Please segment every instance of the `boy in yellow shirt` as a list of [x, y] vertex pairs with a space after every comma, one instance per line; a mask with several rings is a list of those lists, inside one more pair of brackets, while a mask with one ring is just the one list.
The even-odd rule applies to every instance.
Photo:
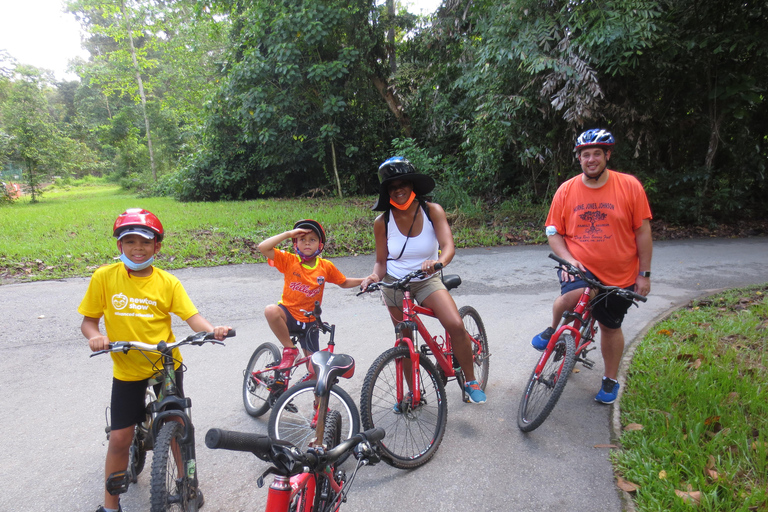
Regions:
[[[163, 226], [155, 215], [139, 208], [126, 210], [114, 223], [113, 232], [120, 254], [121, 262], [101, 267], [94, 272], [87, 291], [77, 311], [84, 316], [80, 330], [88, 340], [90, 349], [94, 352], [107, 349], [111, 341], [139, 341], [156, 344], [162, 340], [172, 344], [175, 340], [171, 327], [171, 313], [176, 314], [196, 332], [214, 332], [217, 340], [223, 340], [230, 326], [214, 326], [199, 313], [176, 277], [151, 265], [160, 249], [164, 234]], [[145, 395], [148, 381], [154, 374], [153, 364], [139, 350], [125, 353], [111, 353], [113, 364], [113, 375], [111, 401], [111, 429], [105, 467], [105, 481], [111, 474], [126, 470], [135, 425], [145, 419]], [[97, 512], [109, 512], [120, 511], [119, 496], [110, 494], [105, 490], [105, 505], [98, 507]], [[177, 384], [183, 395], [180, 352], [174, 348], [174, 358], [179, 362], [176, 370]], [[106, 334], [102, 334], [98, 324], [103, 315]], [[203, 498], [199, 491], [198, 502], [202, 506]]]

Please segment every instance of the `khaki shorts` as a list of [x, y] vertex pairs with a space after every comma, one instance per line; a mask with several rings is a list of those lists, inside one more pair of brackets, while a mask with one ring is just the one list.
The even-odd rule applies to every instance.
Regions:
[[[441, 279], [440, 274], [434, 274], [433, 276], [422, 281], [411, 281], [410, 284], [411, 297], [415, 299], [417, 303], [421, 304], [425, 300], [434, 292], [440, 290], [447, 290]], [[396, 290], [389, 288], [381, 288], [382, 295], [385, 305], [393, 307], [402, 308], [403, 292], [400, 290]], [[392, 283], [398, 280], [388, 274], [384, 277], [383, 281], [387, 283]]]

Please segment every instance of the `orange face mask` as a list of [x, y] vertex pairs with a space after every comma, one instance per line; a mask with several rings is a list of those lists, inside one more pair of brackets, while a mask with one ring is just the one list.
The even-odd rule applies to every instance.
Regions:
[[394, 200], [390, 199], [390, 204], [399, 210], [403, 211], [408, 209], [416, 198], [416, 195], [414, 191], [412, 191], [410, 196], [408, 200], [402, 205], [397, 204]]

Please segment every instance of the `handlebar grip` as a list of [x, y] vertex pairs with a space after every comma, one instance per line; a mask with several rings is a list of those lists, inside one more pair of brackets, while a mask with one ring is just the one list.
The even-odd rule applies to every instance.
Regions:
[[235, 329], [231, 329], [227, 332], [226, 337], [235, 337], [236, 335], [236, 331]]
[[550, 253], [548, 257], [552, 259], [563, 265], [568, 266], [572, 266], [569, 262], [561, 258], [553, 253]]
[[375, 443], [383, 439], [386, 434], [384, 429], [380, 427], [377, 427], [366, 431], [362, 433], [365, 438], [371, 442]]
[[260, 434], [231, 431], [216, 428], [212, 428], [206, 433], [205, 440], [206, 446], [211, 449], [222, 449], [236, 451], [252, 452], [258, 455], [260, 454], [269, 453], [271, 442], [270, 437]]
[[440, 270], [445, 266], [441, 263], [439, 262], [434, 265], [434, 270], [436, 271]]

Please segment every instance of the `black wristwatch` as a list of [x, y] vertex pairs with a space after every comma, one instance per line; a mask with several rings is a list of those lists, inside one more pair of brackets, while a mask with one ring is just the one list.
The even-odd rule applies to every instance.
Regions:
[[651, 272], [649, 271], [640, 271], [638, 275], [642, 277], [650, 278], [651, 276]]

